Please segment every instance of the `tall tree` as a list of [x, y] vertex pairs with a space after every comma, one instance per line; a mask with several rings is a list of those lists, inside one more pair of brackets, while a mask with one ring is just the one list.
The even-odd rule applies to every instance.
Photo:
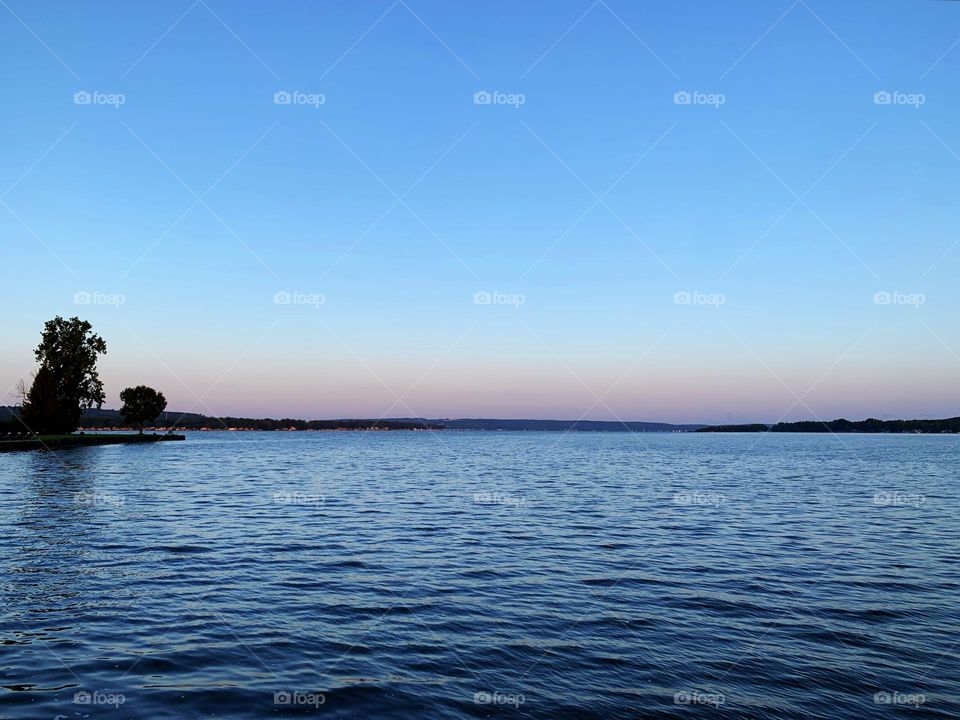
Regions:
[[166, 407], [167, 402], [163, 394], [147, 386], [141, 385], [136, 387], [127, 388], [120, 393], [120, 398], [123, 403], [120, 412], [123, 417], [124, 421], [138, 426], [140, 434], [143, 434], [144, 423], [153, 421]]
[[101, 407], [105, 399], [104, 387], [95, 367], [99, 356], [107, 352], [106, 342], [93, 332], [91, 324], [76, 317], [67, 320], [59, 316], [46, 322], [40, 343], [35, 352], [36, 359], [40, 365], [22, 409], [22, 417], [32, 431], [40, 434], [73, 432], [77, 428], [83, 410], [94, 406]]

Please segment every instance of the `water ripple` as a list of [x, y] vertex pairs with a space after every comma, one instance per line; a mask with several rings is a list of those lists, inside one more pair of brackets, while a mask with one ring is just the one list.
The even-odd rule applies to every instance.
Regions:
[[956, 515], [960, 470], [948, 437], [849, 436], [842, 446], [829, 436], [765, 436], [496, 433], [196, 433], [184, 443], [0, 455], [0, 718], [183, 717], [569, 718], [686, 718], [720, 712], [738, 718], [960, 717], [957, 596], [960, 589], [960, 530]]

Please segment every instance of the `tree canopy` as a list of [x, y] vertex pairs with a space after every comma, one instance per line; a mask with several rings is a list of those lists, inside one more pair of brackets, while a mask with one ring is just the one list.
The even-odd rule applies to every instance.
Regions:
[[40, 343], [35, 351], [35, 356], [40, 366], [26, 395], [21, 415], [28, 427], [37, 434], [69, 433], [76, 430], [83, 410], [94, 406], [101, 407], [105, 399], [104, 388], [96, 369], [97, 358], [107, 352], [106, 342], [91, 330], [93, 325], [76, 317], [67, 319], [57, 316], [45, 324]]
[[120, 412], [126, 422], [138, 426], [141, 434], [142, 434], [145, 423], [153, 421], [166, 408], [167, 402], [163, 394], [145, 385], [127, 388], [120, 393], [120, 398], [123, 403]]

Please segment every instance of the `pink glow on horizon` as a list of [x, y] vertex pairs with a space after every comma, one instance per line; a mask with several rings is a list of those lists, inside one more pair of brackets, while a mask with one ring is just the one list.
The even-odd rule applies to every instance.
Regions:
[[192, 392], [160, 368], [148, 376], [119, 373], [104, 376], [108, 387], [108, 407], [116, 405], [120, 387], [143, 381], [163, 389], [173, 410], [250, 417], [297, 417], [309, 419], [352, 417], [481, 417], [659, 421], [679, 423], [752, 422], [822, 418], [952, 417], [960, 413], [960, 382], [946, 383], [928, 372], [908, 377], [893, 370], [837, 370], [804, 394], [817, 380], [816, 374], [796, 372], [782, 375], [794, 394], [765, 370], [750, 371], [715, 368], [695, 374], [660, 368], [635, 371], [607, 391], [615, 376], [582, 373], [582, 382], [562, 368], [474, 368], [471, 373], [439, 368], [417, 383], [418, 374], [404, 369], [379, 371], [379, 379], [359, 366], [318, 369], [312, 373], [246, 364], [218, 380], [220, 373], [200, 372], [199, 366], [187, 377], [181, 376]]

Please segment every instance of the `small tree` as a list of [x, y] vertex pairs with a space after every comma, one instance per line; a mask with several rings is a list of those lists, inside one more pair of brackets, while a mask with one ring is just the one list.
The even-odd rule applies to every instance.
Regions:
[[139, 427], [139, 434], [143, 433], [145, 423], [152, 421], [166, 409], [167, 402], [163, 394], [147, 386], [142, 385], [124, 389], [120, 394], [120, 398], [123, 403], [120, 412], [125, 421]]

